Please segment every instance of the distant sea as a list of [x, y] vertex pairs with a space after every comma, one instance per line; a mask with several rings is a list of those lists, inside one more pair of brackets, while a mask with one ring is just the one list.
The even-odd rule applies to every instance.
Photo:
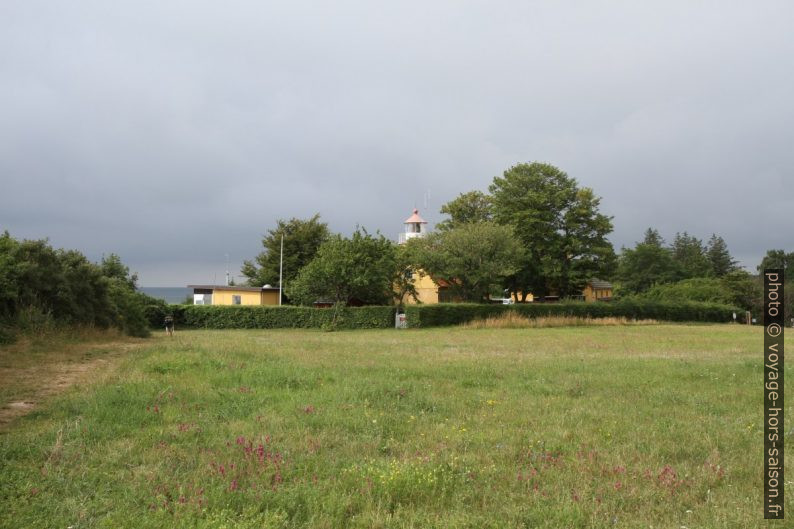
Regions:
[[138, 290], [152, 297], [165, 300], [167, 303], [176, 304], [182, 304], [188, 295], [192, 295], [193, 291], [192, 289], [183, 287], [138, 287]]

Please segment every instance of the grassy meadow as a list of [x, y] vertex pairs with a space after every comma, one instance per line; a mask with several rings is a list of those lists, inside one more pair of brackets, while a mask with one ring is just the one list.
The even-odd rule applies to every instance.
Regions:
[[[0, 528], [174, 527], [183, 528], [520, 528], [720, 528], [785, 527], [762, 519], [762, 328], [726, 325], [661, 325], [542, 328], [459, 328], [325, 332], [308, 330], [180, 331], [172, 339], [160, 335], [108, 356], [103, 368], [8, 424], [0, 435]], [[6, 401], [25, 393], [20, 381], [4, 380]], [[793, 488], [787, 483], [787, 514], [794, 517]], [[5, 353], [0, 356], [4, 366], [16, 358]], [[788, 429], [787, 440], [794, 447], [794, 430]], [[790, 390], [786, 414], [792, 418]]]

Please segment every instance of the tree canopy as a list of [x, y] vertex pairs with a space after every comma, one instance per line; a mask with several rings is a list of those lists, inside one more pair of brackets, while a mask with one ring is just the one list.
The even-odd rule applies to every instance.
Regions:
[[637, 243], [634, 248], [623, 248], [618, 261], [617, 278], [624, 293], [642, 293], [656, 285], [672, 283], [687, 279], [715, 277], [720, 278], [728, 276], [740, 270], [731, 255], [723, 238], [713, 233], [708, 244], [704, 245], [700, 239], [686, 232], [676, 233], [673, 243], [669, 247], [656, 229], [648, 228], [642, 242]]
[[388, 304], [393, 296], [392, 282], [397, 264], [394, 244], [380, 234], [374, 236], [361, 229], [357, 229], [349, 239], [340, 235], [332, 236], [320, 246], [314, 259], [299, 271], [297, 278], [287, 285], [288, 296], [298, 304], [309, 305], [318, 300], [328, 300], [338, 304], [345, 303], [355, 299], [367, 304]]
[[327, 224], [320, 221], [320, 215], [317, 214], [308, 219], [293, 218], [289, 220], [278, 220], [276, 228], [269, 230], [262, 240], [264, 251], [257, 255], [254, 261], [245, 260], [240, 272], [246, 277], [249, 286], [261, 286], [268, 284], [275, 286], [279, 285], [279, 279], [282, 235], [284, 247], [283, 275], [284, 283], [288, 284], [295, 279], [302, 268], [312, 261], [321, 245], [331, 236]]
[[633, 249], [623, 248], [618, 262], [617, 277], [621, 283], [621, 289], [628, 293], [638, 293], [646, 291], [656, 284], [675, 282], [681, 278], [670, 248], [665, 247], [665, 241], [656, 230], [649, 227], [642, 242], [637, 243]]
[[436, 229], [442, 231], [454, 228], [464, 224], [491, 221], [493, 218], [491, 200], [489, 196], [480, 191], [469, 191], [471, 192], [462, 193], [456, 198], [441, 207], [440, 212], [451, 217], [441, 222], [436, 225]]
[[712, 265], [706, 252], [706, 248], [700, 239], [690, 235], [685, 231], [682, 233], [676, 233], [671, 249], [672, 253], [673, 259], [677, 266], [679, 277], [684, 278], [707, 277], [712, 275]]
[[706, 255], [711, 267], [711, 273], [716, 277], [723, 277], [737, 270], [738, 270], [737, 261], [733, 259], [723, 238], [713, 233], [707, 245]]
[[606, 237], [612, 230], [611, 218], [599, 212], [600, 200], [590, 188], [580, 188], [576, 180], [552, 165], [534, 162], [514, 166], [504, 172], [503, 176], [495, 178], [489, 187], [494, 221], [513, 228], [523, 247], [524, 255], [519, 269], [505, 281], [511, 292], [532, 292], [540, 297], [554, 290], [562, 297], [580, 292], [587, 280], [595, 276], [608, 276], [614, 267], [615, 259], [613, 247]]
[[768, 251], [757, 268], [759, 273], [763, 273], [763, 269], [784, 269], [785, 282], [790, 282], [794, 281], [794, 252], [787, 252], [781, 249], [773, 249]]
[[499, 225], [491, 222], [479, 222], [463, 224], [449, 230], [433, 233], [423, 239], [413, 239], [407, 244], [413, 247], [414, 257], [421, 269], [437, 281], [441, 280], [449, 286], [452, 295], [467, 301], [480, 302], [486, 300], [493, 287], [500, 288], [505, 278], [518, 271], [524, 257], [524, 253], [512, 227]]

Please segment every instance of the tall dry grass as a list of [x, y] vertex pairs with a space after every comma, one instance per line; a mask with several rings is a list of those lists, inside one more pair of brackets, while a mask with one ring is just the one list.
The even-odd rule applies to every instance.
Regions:
[[521, 328], [541, 328], [587, 326], [610, 326], [633, 325], [653, 325], [659, 323], [655, 320], [636, 320], [623, 317], [612, 317], [598, 318], [570, 316], [550, 316], [534, 318], [529, 318], [512, 311], [509, 311], [498, 316], [475, 320], [462, 324], [462, 327], [472, 329], [498, 329]]

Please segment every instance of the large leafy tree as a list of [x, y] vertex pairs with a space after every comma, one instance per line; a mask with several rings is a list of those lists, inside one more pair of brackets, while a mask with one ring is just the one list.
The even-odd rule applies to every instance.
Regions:
[[289, 284], [298, 274], [302, 268], [312, 261], [321, 245], [329, 238], [330, 234], [326, 223], [321, 222], [319, 213], [308, 219], [293, 218], [289, 220], [279, 220], [275, 229], [269, 230], [262, 240], [264, 251], [257, 255], [254, 261], [244, 261], [241, 271], [250, 286], [278, 285], [279, 279], [281, 248], [282, 235], [284, 244], [283, 263], [283, 278], [285, 284]]
[[762, 303], [762, 289], [761, 284], [758, 280], [745, 270], [736, 269], [721, 277], [720, 280], [725, 287], [731, 294], [732, 298], [731, 303], [745, 310], [760, 311]]
[[522, 247], [516, 236], [512, 227], [499, 225], [490, 222], [464, 224], [452, 229], [434, 233], [423, 239], [415, 239], [410, 241], [418, 267], [436, 280], [442, 280], [449, 285], [452, 295], [468, 301], [483, 302], [494, 287], [500, 287], [505, 278], [517, 272], [524, 257]]
[[321, 245], [314, 259], [300, 270], [296, 278], [287, 287], [287, 293], [291, 299], [300, 304], [309, 305], [320, 299], [332, 301], [336, 304], [342, 304], [354, 299], [370, 304], [386, 304], [393, 298], [392, 282], [397, 264], [394, 244], [380, 234], [374, 236], [359, 228], [349, 239], [339, 235], [334, 235]]
[[763, 269], [785, 269], [784, 273], [785, 281], [788, 282], [794, 281], [794, 252], [787, 252], [781, 249], [775, 249], [771, 250], [768, 250], [757, 269], [759, 273], [763, 273]]
[[506, 279], [506, 285], [513, 292], [532, 292], [537, 296], [543, 296], [553, 290], [562, 296], [578, 293], [588, 279], [596, 275], [608, 275], [614, 266], [614, 250], [606, 237], [612, 230], [611, 218], [599, 212], [600, 200], [590, 188], [580, 188], [576, 180], [552, 165], [536, 162], [516, 165], [507, 170], [489, 186], [494, 219], [500, 224], [512, 226], [523, 247], [524, 256], [518, 270]]
[[436, 225], [436, 229], [443, 231], [457, 227], [464, 224], [491, 221], [493, 217], [491, 202], [491, 197], [480, 191], [472, 191], [465, 193], [461, 193], [459, 196], [442, 206], [440, 212], [449, 216], [450, 218], [443, 221]]
[[671, 249], [666, 247], [664, 240], [655, 229], [649, 227], [642, 242], [637, 243], [633, 249], [623, 248], [618, 262], [617, 277], [620, 282], [621, 290], [630, 293], [638, 293], [646, 291], [656, 284], [668, 283], [682, 279], [679, 269], [673, 258]]

